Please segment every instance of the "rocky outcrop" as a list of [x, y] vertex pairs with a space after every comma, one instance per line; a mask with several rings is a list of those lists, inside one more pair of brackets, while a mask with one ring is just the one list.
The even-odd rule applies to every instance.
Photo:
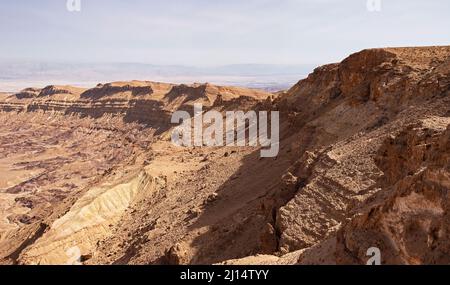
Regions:
[[450, 104], [450, 47], [426, 47], [364, 50], [349, 57], [340, 63], [319, 67], [313, 73], [272, 102], [272, 108], [280, 110], [288, 127], [284, 132], [282, 145], [293, 161], [282, 175], [277, 188], [271, 191], [262, 206], [273, 217], [268, 219], [276, 228], [277, 248], [271, 255], [257, 255], [226, 261], [225, 264], [287, 264], [345, 264], [366, 264], [369, 258], [368, 249], [375, 247], [380, 249], [382, 264], [449, 264], [448, 227], [449, 152]]
[[402, 132], [398, 136], [388, 138], [381, 147], [376, 159], [377, 163], [383, 171], [382, 189], [363, 210], [357, 211], [354, 217], [339, 231], [336, 256], [339, 263], [363, 263], [367, 259], [366, 250], [371, 247], [378, 247], [381, 251], [382, 263], [387, 264], [448, 264], [450, 260], [449, 204], [450, 174], [450, 118], [431, 118], [416, 126], [412, 126]]
[[36, 88], [26, 88], [20, 92], [15, 94], [15, 97], [18, 99], [28, 99], [38, 97], [41, 92], [41, 90]]
[[[301, 157], [294, 165], [293, 175], [301, 178], [304, 186], [298, 188], [295, 197], [279, 209], [277, 216], [277, 227], [280, 234], [280, 251], [284, 253], [313, 246], [334, 233], [353, 215], [351, 209], [379, 191], [378, 187], [379, 179], [384, 176], [383, 170], [375, 159], [375, 154], [382, 145], [385, 138], [399, 131], [409, 124], [416, 122], [418, 117], [428, 117], [433, 113], [442, 116], [448, 115], [449, 75], [449, 64], [450, 48], [446, 47], [438, 48], [396, 49], [384, 49], [366, 50], [351, 56], [339, 64], [328, 65], [317, 69], [305, 80], [301, 81], [277, 101], [278, 107], [286, 112], [292, 128], [298, 128], [297, 135], [302, 140], [299, 144]], [[413, 57], [420, 56], [420, 61]]]
[[74, 94], [72, 90], [75, 89], [75, 88], [67, 86], [57, 86], [51, 85], [46, 87], [41, 90], [40, 91], [38, 96], [41, 97], [50, 96], [58, 94]]
[[149, 191], [158, 191], [158, 184], [154, 182], [154, 179], [145, 172], [141, 172], [130, 180], [117, 185], [101, 185], [100, 187], [91, 189], [74, 204], [68, 212], [49, 226], [49, 230], [24, 251], [20, 255], [19, 262], [26, 264], [67, 264], [71, 259], [72, 255], [71, 251], [77, 250], [80, 258], [82, 256], [92, 256], [95, 252], [96, 243], [104, 237], [110, 235], [113, 226], [124, 212], [130, 207], [135, 200], [144, 195], [142, 192]]
[[148, 85], [142, 84], [126, 84], [128, 83], [118, 84], [108, 83], [106, 84], [100, 84], [93, 88], [86, 91], [82, 93], [80, 97], [92, 100], [97, 100], [102, 98], [102, 97], [114, 95], [120, 93], [131, 93], [131, 96], [134, 97], [146, 95], [150, 95], [153, 93], [153, 89], [150, 83]]
[[120, 117], [125, 122], [130, 123], [134, 122], [155, 128], [162, 132], [169, 128], [171, 114], [174, 110], [191, 108], [194, 103], [201, 103], [206, 107], [211, 106], [219, 96], [227, 101], [241, 97], [255, 98], [254, 103], [267, 98], [270, 94], [261, 91], [230, 87], [221, 87], [208, 84], [180, 85], [142, 81], [133, 81], [131, 82], [116, 82], [105, 84], [101, 84], [91, 89], [84, 89], [67, 86], [48, 86], [42, 89], [28, 88], [0, 102], [0, 111], [12, 112], [48, 112], [85, 117], [99, 118], [105, 116], [111, 116]]

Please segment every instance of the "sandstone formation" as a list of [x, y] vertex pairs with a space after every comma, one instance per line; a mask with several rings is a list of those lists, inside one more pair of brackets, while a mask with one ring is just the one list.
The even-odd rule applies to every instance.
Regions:
[[[35, 264], [85, 263], [94, 264], [366, 264], [368, 248], [379, 247], [383, 264], [448, 264], [450, 253], [449, 223], [450, 155], [450, 47], [372, 49], [353, 54], [340, 63], [322, 66], [287, 91], [277, 94], [247, 89], [206, 84], [178, 85], [150, 82], [114, 82], [86, 90], [67, 86], [50, 86], [43, 89], [29, 88], [17, 94], [0, 94], [0, 259], [2, 263]], [[261, 158], [259, 150], [253, 147], [175, 147], [170, 141], [170, 116], [174, 110], [192, 111], [193, 103], [201, 103], [207, 108], [223, 112], [233, 110], [280, 110], [280, 152], [276, 158]]]

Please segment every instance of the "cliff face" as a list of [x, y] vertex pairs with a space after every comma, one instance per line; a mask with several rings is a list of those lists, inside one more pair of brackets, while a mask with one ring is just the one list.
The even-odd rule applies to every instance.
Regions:
[[338, 233], [337, 254], [338, 261], [344, 263], [361, 263], [368, 257], [360, 248], [376, 246], [384, 253], [382, 257], [385, 264], [448, 264], [450, 260], [449, 210], [450, 168], [450, 118], [432, 118], [424, 121], [416, 126], [412, 126], [403, 131], [396, 137], [386, 139], [375, 159], [384, 173], [380, 193], [374, 196], [372, 201], [352, 218]]
[[153, 82], [137, 81], [130, 82], [116, 82], [105, 84], [101, 84], [91, 89], [85, 89], [68, 86], [48, 86], [42, 89], [28, 88], [18, 93], [8, 96], [0, 101], [0, 110], [7, 112], [51, 112], [69, 116], [73, 115], [82, 117], [99, 118], [106, 116], [121, 117], [125, 123], [137, 123], [146, 125], [147, 127], [167, 130], [172, 112], [179, 109], [192, 109], [193, 103], [201, 103], [206, 107], [212, 106], [218, 97], [223, 102], [230, 101], [239, 97], [257, 101], [267, 98], [269, 94], [263, 91], [251, 90], [243, 88], [214, 86], [209, 84], [179, 85]]
[[[291, 166], [282, 176], [281, 187], [270, 195], [270, 209], [276, 213], [273, 223], [277, 238], [278, 253], [287, 256], [280, 258], [269, 256], [258, 256], [227, 262], [240, 264], [248, 262], [257, 264], [276, 263], [282, 264], [294, 258], [299, 264], [325, 264], [348, 263], [365, 264], [369, 258], [366, 251], [373, 246], [381, 250], [383, 264], [448, 263], [447, 211], [449, 182], [448, 131], [450, 108], [450, 47], [427, 47], [365, 50], [350, 56], [341, 63], [319, 67], [306, 79], [301, 81], [276, 100], [273, 107], [282, 111], [289, 126], [284, 136], [284, 143], [289, 143], [289, 150], [293, 152]], [[279, 199], [285, 188], [292, 196], [287, 199]]]
[[[148, 82], [119, 82], [101, 85], [89, 90], [53, 86], [42, 89], [27, 89], [16, 95], [0, 95], [0, 118], [3, 122], [0, 168], [9, 178], [0, 182], [4, 216], [9, 223], [1, 224], [0, 254], [5, 262], [32, 263], [66, 263], [67, 250], [78, 249], [83, 263], [148, 264], [220, 263], [243, 264], [315, 264], [366, 263], [368, 248], [379, 247], [383, 264], [449, 263], [448, 222], [449, 186], [450, 47], [366, 49], [350, 56], [342, 62], [320, 67], [285, 93], [267, 99], [269, 94], [253, 90], [204, 84], [176, 85]], [[221, 148], [177, 148], [168, 141], [170, 114], [177, 109], [190, 110], [196, 101], [220, 111], [257, 109], [280, 110], [280, 152], [277, 158], [259, 158], [260, 150], [249, 147]], [[59, 130], [51, 137], [46, 131]], [[50, 198], [57, 192], [61, 199]]]
[[279, 244], [281, 252], [288, 252], [309, 247], [331, 235], [351, 218], [353, 214], [352, 209], [379, 191], [379, 181], [384, 174], [374, 158], [387, 136], [395, 135], [409, 125], [434, 115], [438, 118], [444, 118], [448, 115], [449, 65], [449, 48], [407, 48], [405, 49], [384, 49], [366, 50], [351, 56], [341, 63], [324, 66], [317, 69], [307, 78], [292, 88], [276, 102], [276, 107], [283, 111], [290, 122], [291, 133], [296, 139], [299, 159], [295, 159], [288, 174], [293, 175], [302, 186], [297, 188], [293, 199], [279, 209], [277, 213], [276, 225], [280, 236]]

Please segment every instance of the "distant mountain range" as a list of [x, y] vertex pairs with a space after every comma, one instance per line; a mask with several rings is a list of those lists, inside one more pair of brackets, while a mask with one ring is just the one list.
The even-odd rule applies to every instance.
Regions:
[[17, 91], [30, 86], [41, 87], [51, 84], [66, 84], [85, 87], [91, 87], [99, 83], [120, 80], [146, 80], [179, 83], [208, 82], [215, 84], [241, 86], [262, 89], [270, 91], [277, 91], [285, 89], [291, 86], [311, 72], [316, 65], [311, 64], [295, 65], [253, 64], [240, 64], [211, 67], [204, 67], [169, 65], [159, 65], [132, 63], [51, 63], [12, 62], [14, 63], [0, 63], [0, 91], [11, 92]]

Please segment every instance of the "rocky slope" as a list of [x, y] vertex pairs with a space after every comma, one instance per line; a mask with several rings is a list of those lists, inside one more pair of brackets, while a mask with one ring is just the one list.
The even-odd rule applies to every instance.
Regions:
[[[274, 95], [252, 90], [203, 84], [177, 85], [148, 82], [115, 82], [86, 90], [64, 86], [50, 86], [43, 89], [27, 89], [17, 94], [0, 94], [1, 125], [0, 192], [0, 256], [4, 263], [45, 264], [81, 262], [87, 264], [318, 264], [367, 263], [367, 248], [378, 247], [381, 251], [383, 264], [449, 263], [448, 209], [449, 201], [450, 47], [424, 47], [420, 48], [393, 48], [365, 50], [350, 56], [340, 63], [320, 67], [285, 93]], [[191, 110], [195, 102], [223, 112], [229, 110], [280, 110], [280, 154], [275, 158], [261, 158], [259, 150], [252, 147], [179, 148], [170, 143], [170, 115], [175, 110]]]
[[[448, 131], [450, 108], [449, 91], [450, 47], [428, 47], [366, 50], [351, 56], [341, 63], [321, 67], [290, 90], [277, 103], [278, 107], [290, 114], [293, 127], [298, 127], [299, 139], [313, 135], [312, 142], [300, 142], [300, 159], [295, 161], [289, 173], [301, 183], [301, 187], [296, 188], [294, 198], [277, 210], [276, 223], [280, 235], [278, 253], [294, 252], [298, 257], [297, 262], [301, 264], [365, 264], [368, 259], [367, 250], [372, 247], [378, 247], [381, 251], [382, 262], [386, 264], [448, 263], [448, 242], [446, 210], [449, 186]], [[265, 258], [260, 256], [252, 258], [255, 263], [265, 263]]]

